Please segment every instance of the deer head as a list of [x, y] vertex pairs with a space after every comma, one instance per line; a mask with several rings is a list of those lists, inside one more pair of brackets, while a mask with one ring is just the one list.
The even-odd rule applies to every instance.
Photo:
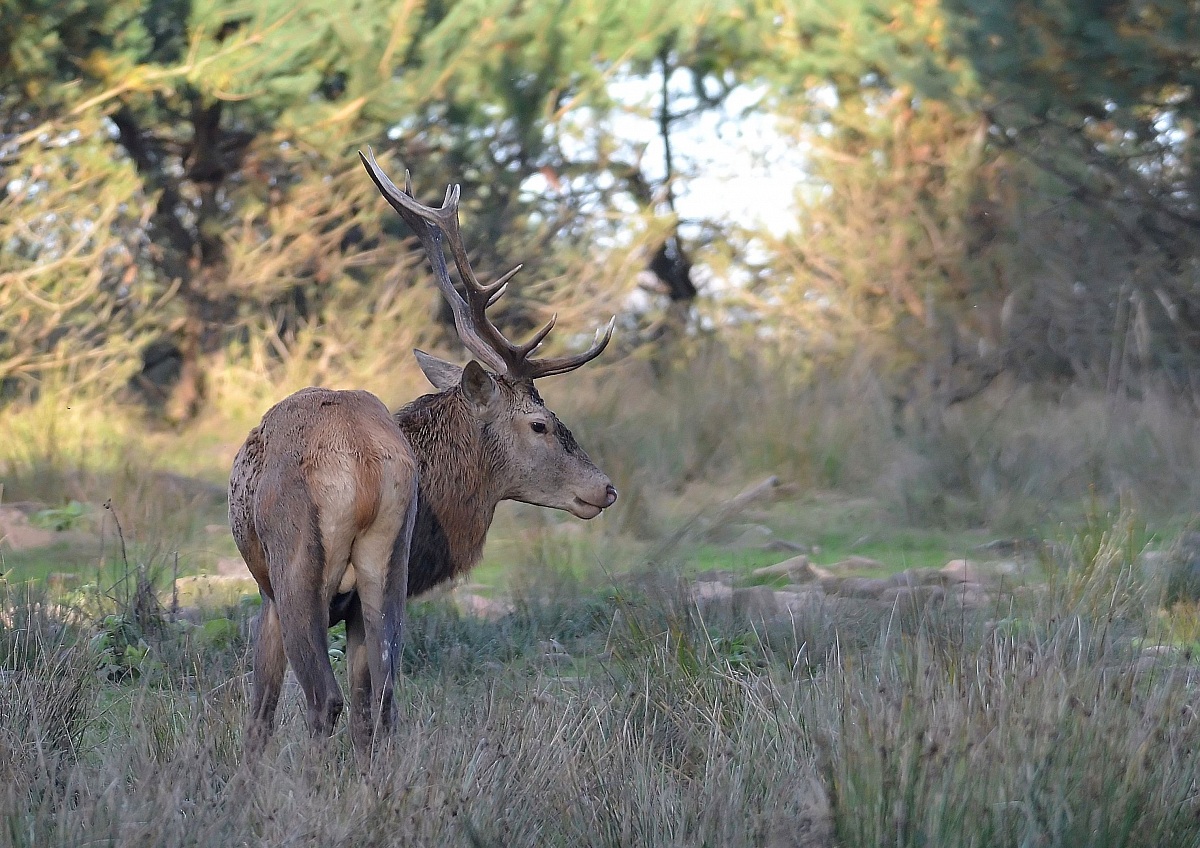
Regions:
[[[441, 293], [451, 307], [459, 338], [476, 358], [463, 367], [415, 350], [420, 369], [438, 390], [460, 393], [484, 443], [484, 455], [494, 467], [484, 470], [497, 484], [496, 498], [514, 500], [567, 511], [580, 518], [592, 519], [616, 501], [617, 493], [609, 478], [593, 463], [565, 425], [544, 404], [533, 383], [538, 378], [571, 372], [600, 355], [613, 335], [614, 316], [588, 349], [580, 354], [536, 359], [531, 356], [555, 325], [555, 315], [524, 344], [511, 343], [488, 318], [486, 309], [500, 298], [520, 265], [489, 284], [481, 284], [472, 268], [459, 232], [458, 207], [460, 190], [456, 184], [449, 187], [441, 207], [424, 206], [415, 200], [408, 173], [402, 191], [380, 169], [370, 149], [359, 157], [381, 193], [419, 238]], [[465, 300], [452, 283], [442, 248], [443, 238], [449, 248], [466, 293]]]

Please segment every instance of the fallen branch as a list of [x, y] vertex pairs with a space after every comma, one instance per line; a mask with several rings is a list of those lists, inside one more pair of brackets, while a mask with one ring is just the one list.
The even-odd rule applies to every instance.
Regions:
[[654, 550], [649, 558], [651, 562], [659, 561], [685, 541], [698, 539], [729, 523], [755, 502], [770, 494], [780, 486], [780, 480], [775, 474], [767, 479], [744, 490], [734, 497], [715, 508], [704, 508], [692, 515]]

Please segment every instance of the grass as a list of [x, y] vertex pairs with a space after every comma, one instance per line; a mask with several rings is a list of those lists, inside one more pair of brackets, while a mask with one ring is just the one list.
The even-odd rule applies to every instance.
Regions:
[[[616, 482], [622, 498], [605, 518], [584, 524], [518, 504], [501, 508], [471, 590], [508, 596], [515, 611], [491, 622], [464, 615], [445, 597], [412, 603], [404, 648], [399, 728], [370, 765], [356, 761], [343, 728], [326, 746], [308, 741], [295, 692], [288, 693], [282, 726], [261, 764], [241, 756], [250, 616], [244, 584], [213, 588], [188, 579], [233, 553], [219, 488], [239, 441], [280, 391], [265, 373], [215, 373], [206, 417], [181, 434], [155, 427], [100, 402], [60, 404], [48, 393], [34, 405], [0, 410], [3, 501], [39, 501], [81, 541], [2, 555], [7, 581], [0, 619], [0, 846], [295, 844], [865, 846], [1200, 846], [1196, 651], [1200, 611], [1186, 598], [1163, 610], [1135, 564], [1147, 543], [1164, 547], [1190, 523], [1200, 472], [1196, 417], [1166, 397], [1117, 402], [1080, 391], [1049, 399], [1011, 386], [946, 412], [933, 435], [896, 427], [885, 387], [862, 374], [804, 386], [727, 351], [701, 346], [657, 381], [630, 361], [545, 391], [549, 401]], [[997, 537], [1052, 540], [1043, 564], [1047, 582], [976, 611], [947, 602], [907, 610], [863, 598], [830, 597], [795, 614], [751, 622], [724, 609], [696, 609], [686, 584], [702, 571], [731, 571], [743, 585], [754, 569], [791, 556], [759, 546], [769, 538], [805, 545], [819, 566], [862, 555], [882, 563], [863, 576], [944, 564]], [[172, 622], [161, 613], [178, 553], [182, 605], [198, 604], [203, 620]], [[734, 493], [773, 474], [787, 485], [731, 516], [721, 512]], [[394, 404], [418, 392], [404, 374], [379, 390]], [[45, 586], [52, 573], [84, 574], [81, 587]], [[128, 556], [117, 556], [115, 519], [120, 518]], [[308, 374], [287, 372], [289, 388], [310, 382]]]
[[63, 573], [80, 576], [96, 570], [96, 549], [75, 542], [63, 541], [49, 546], [16, 551], [0, 552], [0, 569], [8, 582], [14, 583], [46, 581], [50, 575]]
[[[1118, 522], [1094, 545], [1083, 540], [1059, 562], [1064, 579], [1022, 602], [1008, 623], [948, 605], [906, 619], [865, 601], [846, 601], [752, 628], [743, 620], [701, 617], [676, 580], [665, 573], [586, 578], [559, 593], [550, 579], [517, 596], [516, 613], [492, 623], [462, 616], [444, 600], [413, 604], [404, 651], [399, 729], [369, 764], [355, 760], [344, 729], [323, 746], [307, 740], [295, 694], [286, 700], [283, 723], [261, 763], [247, 763], [240, 752], [246, 688], [245, 609], [229, 611], [238, 627], [220, 629], [141, 622], [118, 607], [99, 625], [65, 619], [30, 589], [5, 598], [10, 623], [0, 630], [3, 668], [0, 807], [0, 845], [226, 845], [231, 844], [949, 846], [1192, 846], [1200, 842], [1199, 772], [1193, 752], [1200, 743], [1200, 716], [1191, 708], [1199, 672], [1181, 650], [1146, 668], [1139, 648], [1163, 623], [1131, 577], [1126, 528]], [[113, 672], [113, 644], [146, 646]], [[1177, 609], [1181, 633], [1195, 621]], [[1114, 605], [1112, 586], [1125, 587]]]

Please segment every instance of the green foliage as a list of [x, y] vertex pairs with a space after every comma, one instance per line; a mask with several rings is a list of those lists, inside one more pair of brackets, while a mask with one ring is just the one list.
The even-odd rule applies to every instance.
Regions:
[[78, 501], [72, 500], [65, 507], [42, 509], [30, 516], [30, 523], [35, 526], [56, 531], [62, 531], [69, 530], [89, 513], [86, 505]]
[[1194, 377], [1200, 358], [1195, 342], [1196, 293], [1184, 269], [1200, 251], [1200, 222], [1194, 202], [1199, 149], [1194, 132], [1200, 110], [1194, 93], [1200, 80], [1200, 28], [1194, 4], [1185, 0], [1098, 4], [1068, 0], [1045, 3], [958, 0], [951, 3], [962, 54], [975, 67], [983, 92], [977, 103], [993, 127], [991, 145], [1040, 175], [1015, 210], [1018, 236], [1032, 274], [1025, 284], [1056, 296], [1053, 303], [1034, 304], [1034, 312], [1053, 315], [1070, 302], [1079, 319], [1038, 321], [1034, 332], [1070, 337], [1069, 367], [1079, 379], [1082, 362], [1090, 362], [1112, 392], [1148, 372], [1165, 375], [1179, 389]]
[[[580, 263], [568, 248], [586, 235], [558, 242], [552, 235], [611, 204], [602, 171], [628, 169], [624, 162], [572, 161], [562, 142], [567, 114], [600, 117], [617, 107], [605, 91], [609, 79], [646, 66], [667, 45], [698, 58], [724, 52], [721, 61], [696, 58], [695, 78], [726, 78], [745, 42], [711, 4], [578, 2], [565, 4], [391, 3], [361, 0], [346, 7], [320, 3], [145, 0], [93, 8], [85, 3], [8, 10], [0, 21], [14, 57], [0, 76], [0, 123], [6, 128], [0, 240], [19, 261], [2, 266], [0, 377], [9, 391], [34, 392], [52, 373], [91, 380], [108, 392], [137, 375], [136, 386], [177, 422], [193, 417], [206, 402], [206, 359], [221, 350], [244, 356], [245, 344], [266, 346], [271, 358], [299, 358], [341, 374], [355, 369], [351, 354], [364, 327], [393, 338], [402, 320], [419, 343], [432, 295], [400, 257], [397, 228], [359, 168], [354, 153], [365, 144], [401, 153], [425, 191], [451, 180], [465, 182], [467, 226], [483, 247], [480, 267], [498, 266], [516, 256], [554, 271]], [[578, 175], [571, 191], [544, 199], [528, 192], [527, 181], [542, 172]], [[505, 318], [524, 324], [528, 308], [517, 291]]]
[[4, 164], [3, 176], [7, 186], [0, 190], [0, 242], [4, 256], [0, 269], [0, 385], [11, 392], [21, 383], [31, 384], [54, 374], [67, 378], [79, 390], [122, 383], [137, 369], [138, 347], [146, 342], [147, 314], [154, 296], [139, 261], [138, 221], [148, 208], [132, 166], [116, 157], [97, 115], [90, 114], [59, 132], [51, 131], [43, 141], [22, 146]]
[[1034, 117], [1066, 109], [1080, 116], [1144, 127], [1148, 109], [1167, 108], [1183, 117], [1197, 109], [1194, 101], [1183, 93], [1200, 85], [1200, 72], [1196, 64], [1200, 31], [1193, 4], [1187, 0], [1158, 0], [1148, 3], [1113, 3], [1100, 6], [1080, 0], [1056, 0], [1050, 3], [998, 2], [991, 0], [956, 0], [950, 7], [967, 16], [964, 51], [995, 91], [996, 99], [1016, 100]]
[[889, 4], [868, 0], [808, 0], [798, 3], [779, 4], [775, 24], [764, 36], [771, 48], [772, 67], [760, 69], [763, 75], [794, 92], [805, 92], [825, 85], [834, 89], [841, 100], [854, 100], [898, 89], [919, 90], [934, 98], [949, 99], [966, 95], [972, 88], [971, 67], [953, 52], [951, 23], [942, 4], [935, 2]]
[[[864, 354], [910, 403], [945, 406], [1007, 368], [1023, 379], [1102, 380], [1110, 392], [1161, 371], [1181, 390], [1200, 361], [1189, 327], [1198, 308], [1184, 272], [1200, 243], [1194, 236], [1195, 17], [1183, 1], [1145, 4], [913, 3], [570, 0], [564, 3], [321, 3], [148, 0], [99, 5], [76, 1], [0, 6], [0, 32], [11, 47], [1, 68], [4, 188], [0, 195], [0, 386], [9, 396], [41, 392], [50, 376], [109, 392], [130, 382], [175, 421], [192, 419], [220, 392], [214, 361], [335, 383], [398, 370], [407, 346], [440, 341], [421, 267], [403, 258], [401, 232], [357, 167], [354, 151], [371, 143], [389, 167], [412, 166], [422, 195], [449, 181], [463, 182], [465, 228], [483, 274], [523, 259], [531, 273], [496, 310], [500, 323], [523, 330], [548, 299], [580, 315], [628, 302], [640, 269], [671, 239], [718, 298], [659, 316], [661, 295], [623, 325], [630, 349], [647, 337], [675, 356], [671, 323], [711, 320], [722, 332], [766, 315], [803, 369]], [[680, 221], [674, 201], [700, 174], [672, 162], [657, 176], [644, 143], [625, 138], [629, 121], [656, 124], [667, 159], [673, 134], [703, 116], [734, 129], [741, 117], [770, 120], [783, 138], [811, 151], [797, 227], [783, 240], [720, 221]], [[831, 479], [845, 473], [834, 456], [819, 459]], [[389, 351], [381, 362], [365, 363], [363, 350]], [[729, 297], [746, 280], [749, 297]]]
[[113, 614], [104, 618], [99, 630], [88, 643], [95, 656], [97, 672], [102, 679], [112, 682], [136, 678], [148, 672], [161, 670], [162, 665], [151, 657], [151, 647], [142, 636], [136, 623], [121, 615]]

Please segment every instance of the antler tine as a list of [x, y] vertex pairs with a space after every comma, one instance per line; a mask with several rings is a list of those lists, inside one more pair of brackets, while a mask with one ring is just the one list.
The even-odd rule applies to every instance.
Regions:
[[518, 264], [499, 278], [482, 289], [488, 294], [488, 306], [492, 305], [502, 297], [506, 289], [507, 285], [516, 274], [523, 268], [523, 264]]
[[[459, 230], [458, 209], [460, 188], [457, 184], [449, 186], [441, 207], [436, 208], [423, 205], [415, 200], [409, 173], [405, 171], [405, 188], [402, 192], [379, 167], [370, 147], [359, 155], [366, 169], [383, 196], [417, 235], [432, 267], [437, 285], [451, 307], [457, 331], [464, 345], [491, 369], [514, 380], [532, 380], [575, 370], [598, 356], [610, 341], [615, 325], [615, 315], [587, 351], [577, 355], [535, 360], [528, 358], [555, 326], [556, 314], [526, 342], [519, 345], [509, 341], [489, 319], [485, 311], [502, 296], [509, 282], [523, 266], [519, 265], [486, 286], [479, 282], [469, 261]], [[453, 285], [442, 249], [443, 237], [447, 244], [467, 293], [465, 300]]]
[[[566, 373], [577, 369], [599, 356], [606, 347], [611, 339], [615, 326], [616, 316], [614, 315], [602, 330], [597, 330], [595, 341], [589, 349], [579, 354], [539, 360], [523, 359], [520, 377], [531, 380]], [[540, 344], [541, 338], [553, 324], [553, 318], [544, 330], [534, 337]]]
[[[473, 295], [469, 304], [453, 285], [441, 246], [443, 233], [449, 231], [457, 235], [457, 208], [460, 188], [456, 185], [449, 186], [441, 209], [426, 206], [414, 200], [410, 176], [406, 170], [404, 192], [400, 190], [378, 165], [369, 147], [366, 153], [360, 152], [360, 159], [382, 195], [416, 234], [431, 265], [438, 288], [451, 307], [457, 331], [464, 345], [488, 367], [500, 375], [508, 372], [511, 363], [504, 347], [511, 347], [482, 311], [488, 306]], [[481, 288], [471, 272], [469, 276], [458, 266], [470, 294]]]
[[554, 313], [546, 324], [541, 327], [529, 340], [519, 346], [518, 349], [524, 359], [537, 348], [554, 327], [557, 319], [557, 313]]

